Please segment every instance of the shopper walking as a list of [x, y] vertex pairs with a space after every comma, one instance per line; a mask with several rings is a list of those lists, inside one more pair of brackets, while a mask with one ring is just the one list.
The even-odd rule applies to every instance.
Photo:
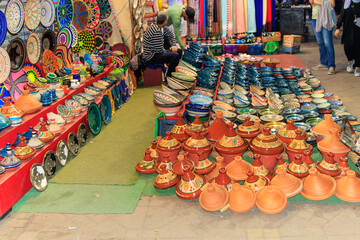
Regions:
[[340, 14], [337, 25], [337, 28], [335, 32], [335, 36], [339, 38], [340, 36], [340, 28], [343, 27], [342, 42], [344, 45], [344, 50], [348, 60], [348, 64], [346, 68], [347, 72], [353, 72], [355, 67], [354, 75], [357, 77], [360, 77], [360, 0], [346, 0]]
[[335, 13], [333, 8], [335, 5], [335, 0], [321, 0], [323, 1], [315, 0], [309, 0], [313, 7], [312, 12], [312, 23], [317, 42], [319, 46], [320, 58], [320, 64], [312, 68], [315, 70], [328, 69], [328, 74], [331, 75], [335, 74], [335, 54], [332, 36], [333, 30], [334, 25], [335, 27]]

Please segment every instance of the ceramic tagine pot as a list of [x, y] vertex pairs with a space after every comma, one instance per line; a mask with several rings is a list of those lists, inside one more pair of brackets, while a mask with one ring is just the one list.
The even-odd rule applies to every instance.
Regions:
[[295, 130], [296, 136], [290, 143], [290, 144], [285, 147], [286, 148], [286, 152], [288, 156], [290, 164], [293, 160], [294, 162], [295, 155], [299, 154], [303, 156], [304, 159], [305, 155], [304, 153], [307, 149], [312, 155], [313, 149], [313, 147], [309, 144], [307, 144], [305, 140], [301, 137], [302, 132], [298, 130]]
[[147, 151], [146, 149], [144, 158], [138, 163], [137, 163], [135, 167], [137, 172], [141, 173], [142, 174], [151, 174], [155, 173], [156, 169], [156, 165], [155, 161], [151, 158], [150, 153], [151, 153], [148, 149]]
[[20, 117], [25, 113], [17, 107], [12, 103], [11, 102], [11, 98], [9, 97], [5, 97], [2, 99], [4, 102], [1, 108], [0, 107], [0, 111], [5, 117], [9, 118], [10, 117]]
[[199, 162], [195, 163], [195, 172], [198, 174], [204, 175], [210, 173], [216, 166], [215, 162], [210, 161], [207, 157], [205, 157], [203, 150], [199, 150], [198, 155], [198, 161]]
[[261, 124], [261, 120], [259, 118], [255, 118], [253, 121], [255, 126], [257, 126], [260, 131], [262, 131], [264, 127], [265, 126]]
[[[350, 170], [352, 170], [349, 166], [347, 162], [348, 162], [348, 158], [346, 157], [340, 157], [340, 161], [338, 163], [338, 167], [341, 173], [337, 176], [333, 178], [338, 179], [345, 177], [346, 176], [346, 172]], [[355, 176], [359, 178], [360, 178], [360, 174], [357, 172], [355, 172]]]
[[30, 95], [29, 94], [29, 90], [23, 90], [21, 95], [14, 104], [17, 108], [24, 112], [24, 114], [29, 114], [34, 113], [41, 109], [43, 105], [34, 97]]
[[21, 164], [21, 160], [15, 156], [12, 149], [11, 148], [7, 148], [6, 152], [7, 152], [5, 157], [1, 160], [0, 165], [6, 169], [13, 168], [19, 166]]
[[[39, 122], [34, 128], [35, 131], [39, 131], [40, 127], [41, 127], [41, 123], [44, 122], [43, 118], [38, 119], [41, 120]], [[48, 125], [46, 123], [45, 127], [48, 129]]]
[[255, 206], [256, 200], [256, 194], [253, 189], [243, 185], [241, 185], [238, 183], [234, 183], [233, 188], [234, 189], [230, 192], [229, 205], [230, 210], [237, 213], [242, 213], [246, 212], [250, 210]]
[[194, 135], [196, 130], [200, 130], [201, 131], [200, 134], [205, 137], [208, 133], [207, 129], [204, 127], [200, 120], [200, 116], [196, 115], [195, 116], [195, 120], [187, 127], [185, 131], [188, 136], [192, 136]]
[[331, 152], [334, 153], [334, 157], [337, 162], [339, 161], [340, 157], [345, 156], [349, 153], [350, 149], [342, 143], [339, 139], [339, 132], [337, 129], [333, 128], [329, 130], [330, 134], [317, 144], [318, 149], [322, 155], [324, 157], [325, 157], [327, 153]]
[[224, 158], [222, 156], [218, 156], [217, 158], [216, 156], [215, 168], [209, 173], [203, 176], [205, 176], [205, 177], [208, 181], [215, 178], [219, 175], [219, 170], [222, 168], [224, 168], [228, 165], [224, 162]]
[[233, 187], [234, 182], [227, 174], [226, 168], [223, 167], [219, 169], [219, 175], [215, 178], [212, 180], [210, 180], [210, 182], [214, 182], [219, 185], [223, 186], [228, 190], [230, 191]]
[[245, 122], [238, 127], [237, 134], [249, 142], [254, 138], [261, 133], [261, 131], [254, 123], [250, 121], [250, 117], [245, 117]]
[[184, 173], [184, 169], [187, 165], [190, 169], [190, 171], [193, 171], [194, 167], [194, 163], [190, 160], [187, 158], [185, 158], [185, 155], [181, 154], [177, 156], [177, 160], [172, 163], [172, 171], [177, 175], [182, 176]]
[[341, 129], [341, 127], [333, 121], [332, 120], [332, 115], [330, 114], [324, 114], [324, 119], [312, 128], [310, 130], [314, 135], [316, 139], [317, 143], [318, 143], [322, 140], [327, 136], [329, 135], [329, 130], [333, 128], [337, 129], [339, 132]]
[[62, 132], [62, 128], [55, 122], [55, 119], [50, 119], [49, 130], [49, 131], [55, 135], [55, 136], [60, 134]]
[[159, 155], [159, 160], [161, 161], [164, 153], [168, 153], [169, 155], [170, 160], [173, 162], [175, 161], [181, 148], [181, 144], [173, 137], [172, 137], [170, 132], [166, 132], [166, 136], [159, 141], [156, 148]]
[[257, 198], [256, 205], [260, 211], [261, 211], [268, 214], [276, 214], [284, 210], [287, 204], [287, 198], [285, 194], [282, 190], [275, 186], [266, 186], [261, 189], [257, 192]]
[[49, 131], [47, 127], [46, 128], [46, 124], [45, 122], [41, 122], [40, 124], [40, 128], [38, 132], [38, 139], [45, 143], [50, 142], [54, 139], [55, 135]]
[[276, 164], [276, 157], [283, 152], [284, 148], [282, 143], [275, 135], [270, 132], [272, 130], [268, 127], [265, 127], [262, 134], [260, 134], [250, 142], [250, 149], [255, 153], [260, 154], [260, 159], [261, 161], [268, 170], [273, 170]]
[[268, 179], [261, 175], [254, 175], [254, 172], [252, 171], [247, 172], [248, 178], [245, 180], [243, 185], [247, 186], [251, 188], [256, 192], [257, 192], [262, 188], [270, 183]]
[[346, 170], [346, 176], [336, 181], [336, 187], [335, 196], [344, 201], [351, 202], [360, 202], [360, 179], [356, 177], [356, 173], [352, 170], [348, 170], [347, 172]]
[[316, 166], [315, 162], [311, 156], [312, 152], [308, 150], [305, 150], [304, 153], [303, 162], [305, 162], [309, 167], [310, 168], [316, 167]]
[[263, 164], [260, 159], [261, 156], [258, 154], [254, 154], [254, 160], [252, 164], [254, 171], [254, 175], [260, 175], [264, 177], [270, 182], [274, 175], [274, 173], [273, 171], [269, 171]]
[[251, 164], [243, 160], [241, 156], [236, 156], [234, 160], [235, 161], [233, 161], [227, 165], [226, 170], [227, 168], [227, 174], [231, 179], [235, 181], [239, 181], [246, 180], [248, 177], [247, 173], [250, 171], [253, 171], [253, 168]]
[[296, 195], [301, 192], [301, 191], [303, 187], [303, 182], [298, 178], [288, 173], [287, 174], [285, 169], [279, 169], [277, 170], [276, 171], [276, 175], [271, 181], [271, 185], [279, 188], [285, 193], [288, 198]]
[[294, 161], [290, 163], [287, 169], [287, 172], [292, 175], [299, 178], [303, 178], [309, 175], [309, 166], [305, 163], [302, 160], [302, 156], [300, 155], [295, 155], [295, 157]]
[[300, 134], [301, 139], [306, 140], [307, 138], [307, 133], [303, 130], [295, 125], [294, 124], [294, 120], [292, 119], [288, 119], [287, 121], [287, 125], [284, 127], [280, 129], [276, 132], [276, 136], [285, 144], [287, 145], [291, 143], [292, 140], [296, 138], [297, 135], [296, 134], [295, 130], [297, 130], [301, 131], [301, 136]]
[[228, 128], [226, 124], [222, 118], [223, 114], [222, 111], [216, 111], [215, 115], [216, 117], [212, 123], [208, 128], [208, 132], [207, 139], [210, 141], [215, 142], [220, 140], [226, 132], [227, 132]]
[[236, 156], [242, 156], [248, 148], [249, 145], [248, 142], [243, 140], [235, 131], [233, 127], [235, 125], [232, 123], [228, 123], [228, 129], [227, 131], [222, 137], [215, 145], [216, 150], [220, 155], [224, 157], [224, 161], [227, 163], [233, 161]]
[[183, 114], [178, 113], [177, 115], [178, 119], [177, 121], [171, 130], [171, 135], [175, 138], [181, 143], [187, 140], [189, 137], [185, 132], [187, 128], [187, 124], [185, 122], [183, 118]]
[[327, 155], [324, 159], [316, 163], [316, 167], [318, 170], [320, 172], [327, 175], [334, 177], [340, 175], [341, 171], [338, 167], [338, 163], [334, 160], [334, 154], [330, 152]]
[[281, 155], [277, 155], [276, 157], [277, 161], [277, 165], [275, 170], [282, 169], [284, 169], [286, 171], [289, 164], [285, 161], [282, 159]]
[[201, 132], [200, 130], [196, 130], [194, 135], [186, 140], [183, 144], [183, 150], [184, 150], [189, 153], [189, 157], [196, 165], [199, 159], [198, 153], [201, 149], [202, 150], [205, 157], [207, 158], [209, 155], [212, 149], [212, 144], [204, 137], [200, 134]]
[[28, 146], [33, 148], [38, 149], [42, 148], [45, 144], [46, 143], [44, 143], [40, 140], [38, 139], [38, 135], [34, 130], [32, 133], [32, 136], [28, 143]]
[[189, 166], [184, 166], [184, 173], [181, 177], [181, 180], [176, 184], [175, 188], [175, 192], [177, 195], [179, 197], [186, 200], [198, 198], [202, 192], [201, 188], [205, 185], [206, 181], [203, 177], [196, 174], [191, 171]]
[[156, 149], [157, 147], [157, 142], [158, 144], [157, 140], [153, 140], [151, 146], [150, 146], [146, 149], [150, 150], [151, 154], [150, 155], [157, 164], [159, 161], [159, 155]]
[[172, 170], [167, 168], [166, 165], [161, 165], [161, 167], [157, 177], [153, 184], [154, 187], [158, 189], [165, 189], [170, 188], [177, 184], [180, 180], [180, 177], [173, 173]]
[[23, 160], [29, 159], [30, 158], [34, 156], [36, 152], [36, 149], [28, 146], [26, 143], [26, 138], [23, 136], [22, 135], [19, 139], [19, 144], [16, 146], [15, 151], [15, 156], [20, 159]]
[[[167, 169], [171, 170], [172, 168], [172, 164], [169, 158], [169, 154], [165, 153], [162, 159], [162, 161], [161, 161], [157, 164], [156, 171], [159, 175], [162, 170], [162, 166], [165, 165], [166, 169]], [[156, 163], [155, 159], [153, 158], [152, 158], [154, 161]], [[151, 157], [151, 152], [150, 155]]]
[[309, 171], [310, 175], [306, 177], [303, 181], [303, 190], [301, 191], [301, 195], [307, 199], [317, 201], [326, 199], [330, 197], [335, 193], [336, 187], [336, 183], [335, 179], [328, 175], [323, 174], [319, 172], [316, 168], [311, 168]]
[[215, 211], [219, 210], [225, 206], [228, 203], [229, 199], [229, 194], [228, 190], [224, 187], [220, 185], [213, 183], [209, 183], [201, 193], [199, 199], [200, 206], [205, 210], [208, 211]]

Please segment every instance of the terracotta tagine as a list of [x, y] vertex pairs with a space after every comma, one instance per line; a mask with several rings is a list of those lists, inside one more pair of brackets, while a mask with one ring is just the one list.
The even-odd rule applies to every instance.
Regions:
[[[346, 176], [346, 172], [350, 170], [352, 170], [349, 166], [347, 162], [348, 162], [348, 158], [346, 157], [340, 157], [340, 161], [338, 163], [338, 167], [341, 173], [337, 176], [333, 178], [338, 179], [345, 177]], [[355, 172], [355, 176], [359, 178], [360, 176], [360, 174], [357, 172]]]
[[305, 163], [302, 160], [302, 156], [300, 155], [295, 155], [295, 157], [294, 161], [290, 163], [287, 169], [287, 172], [292, 175], [299, 178], [303, 178], [309, 175], [309, 166]]
[[204, 175], [205, 177], [208, 181], [212, 179], [217, 177], [219, 174], [219, 170], [222, 168], [224, 168], [228, 165], [224, 162], [224, 158], [220, 156], [218, 157], [216, 157], [215, 168], [208, 174]]
[[224, 157], [224, 161], [227, 163], [233, 161], [235, 156], [242, 156], [248, 148], [249, 145], [248, 142], [243, 140], [235, 131], [233, 127], [235, 125], [232, 123], [228, 123], [228, 129], [227, 131], [222, 137], [215, 145], [216, 150], [220, 155]]
[[185, 122], [183, 118], [183, 114], [179, 113], [177, 115], [178, 119], [177, 121], [171, 130], [171, 135], [175, 138], [181, 143], [187, 140], [189, 137], [185, 132], [187, 128], [187, 124]]
[[[44, 122], [43, 118], [38, 119], [41, 120], [39, 122], [34, 128], [35, 131], [39, 131], [40, 127], [41, 127], [41, 123]], [[48, 130], [48, 125], [47, 124], [45, 125]]]
[[260, 160], [260, 157], [262, 157], [258, 154], [254, 154], [254, 160], [252, 164], [254, 171], [254, 175], [260, 175], [264, 177], [270, 182], [274, 175], [272, 170], [271, 173], [263, 164]]
[[227, 174], [231, 179], [235, 181], [239, 181], [246, 180], [248, 177], [247, 173], [250, 171], [253, 171], [253, 168], [251, 164], [243, 160], [241, 156], [236, 156], [234, 160], [235, 161], [233, 161], [227, 165], [226, 170], [227, 168]]
[[256, 192], [257, 192], [262, 188], [267, 185], [269, 185], [269, 180], [263, 176], [261, 175], [254, 175], [254, 172], [252, 171], [247, 172], [248, 178], [245, 180], [243, 185], [247, 186], [251, 188]]
[[182, 154], [178, 155], [178, 156], [176, 161], [172, 163], [172, 171], [177, 175], [182, 176], [184, 173], [184, 169], [187, 165], [190, 169], [190, 171], [193, 171], [194, 167], [194, 163], [190, 160], [189, 159], [185, 159], [185, 156]]
[[198, 154], [199, 150], [202, 150], [205, 157], [208, 157], [212, 149], [212, 144], [204, 137], [200, 134], [200, 130], [196, 130], [194, 135], [186, 140], [183, 144], [183, 150], [184, 150], [189, 153], [189, 157], [196, 165], [197, 163], [199, 158]]
[[223, 186], [228, 190], [230, 191], [232, 189], [234, 182], [226, 173], [226, 168], [223, 167], [219, 169], [219, 175], [217, 177], [210, 181], [210, 182], [214, 182], [219, 185]]
[[17, 108], [24, 112], [24, 114], [29, 114], [34, 113], [41, 109], [43, 105], [34, 97], [30, 95], [29, 94], [29, 90], [23, 90], [21, 95], [14, 104]]
[[280, 188], [285, 194], [288, 198], [297, 195], [302, 190], [303, 186], [303, 182], [298, 178], [288, 173], [287, 174], [285, 169], [280, 169], [276, 170], [276, 175], [271, 181], [271, 185]]
[[47, 127], [46, 128], [46, 124], [45, 122], [41, 122], [40, 125], [41, 125], [39, 130], [38, 132], [38, 136], [39, 140], [40, 140], [45, 143], [50, 142], [55, 138], [55, 135], [49, 131]]
[[257, 192], [257, 198], [256, 205], [260, 211], [261, 211], [268, 214], [275, 214], [279, 213], [284, 210], [287, 204], [287, 198], [284, 192], [278, 188], [270, 185], [271, 186], [266, 186], [261, 189]]
[[265, 126], [261, 124], [261, 120], [259, 118], [255, 118], [253, 121], [255, 126], [257, 126], [260, 131], [262, 131], [264, 127]]
[[1, 108], [0, 107], [0, 111], [5, 117], [9, 118], [10, 117], [21, 117], [24, 113], [24, 112], [14, 105], [11, 101], [11, 97], [5, 97], [2, 99], [4, 102]]
[[186, 200], [198, 198], [201, 194], [202, 190], [201, 191], [202, 186], [206, 184], [206, 180], [203, 177], [196, 174], [191, 171], [189, 166], [185, 166], [184, 169], [184, 173], [181, 177], [181, 180], [176, 184], [175, 188], [175, 192], [177, 195], [179, 197]]
[[55, 119], [50, 119], [49, 130], [49, 131], [55, 135], [55, 136], [60, 134], [62, 132], [62, 128], [55, 122]]
[[142, 174], [151, 174], [155, 173], [156, 169], [156, 165], [155, 161], [151, 158], [150, 153], [151, 153], [148, 149], [147, 151], [146, 149], [144, 158], [138, 163], [137, 164], [135, 168], [136, 168], [136, 171]]
[[315, 168], [311, 168], [309, 171], [310, 175], [306, 177], [303, 181], [303, 190], [301, 191], [301, 195], [307, 199], [317, 201], [326, 199], [330, 197], [335, 193], [336, 187], [336, 183], [335, 179], [330, 176], [321, 173]]
[[286, 146], [286, 152], [288, 156], [290, 162], [294, 161], [294, 158], [296, 154], [299, 154], [303, 156], [304, 157], [305, 156], [304, 152], [308, 149], [311, 153], [311, 155], [313, 151], [313, 147], [309, 144], [307, 144], [305, 140], [301, 137], [302, 132], [298, 130], [295, 130], [296, 135], [295, 139], [292, 140], [289, 145]]
[[188, 136], [192, 136], [194, 135], [196, 130], [200, 130], [201, 131], [200, 134], [205, 137], [208, 133], [207, 129], [204, 127], [200, 120], [200, 116], [196, 115], [195, 116], [195, 120], [187, 127], [185, 131]]
[[[159, 162], [156, 168], [156, 171], [159, 175], [162, 170], [162, 166], [165, 165], [166, 169], [171, 170], [172, 168], [172, 164], [169, 158], [169, 154], [165, 153], [163, 157], [161, 162]], [[153, 157], [152, 159], [155, 161], [155, 164], [156, 162]], [[151, 157], [151, 152], [150, 155]]]
[[198, 161], [199, 162], [195, 163], [195, 172], [198, 174], [204, 175], [209, 173], [216, 167], [215, 162], [210, 161], [207, 157], [205, 157], [203, 150], [199, 150], [198, 155]]
[[226, 132], [227, 132], [228, 128], [226, 124], [222, 118], [223, 114], [222, 111], [216, 111], [215, 115], [216, 117], [212, 123], [208, 128], [208, 133], [207, 138], [210, 142], [211, 141], [215, 142], [221, 139]]
[[237, 134], [249, 142], [254, 138], [261, 133], [261, 131], [254, 123], [250, 121], [250, 117], [245, 117], [245, 122], [238, 127]]
[[329, 130], [330, 134], [317, 144], [318, 149], [323, 156], [323, 157], [327, 155], [326, 154], [330, 152], [334, 153], [334, 157], [337, 162], [338, 162], [341, 156], [345, 156], [349, 153], [350, 149], [342, 143], [339, 139], [339, 132], [337, 129], [333, 128]]
[[322, 140], [327, 136], [329, 135], [329, 130], [333, 128], [337, 129], [339, 132], [341, 129], [341, 127], [333, 121], [332, 120], [332, 115], [330, 114], [324, 114], [324, 120], [323, 120], [316, 125], [311, 129], [310, 130], [314, 135], [316, 139], [317, 143], [318, 143]]
[[285, 161], [282, 159], [281, 155], [277, 155], [276, 157], [277, 161], [277, 165], [275, 170], [281, 169], [285, 169], [285, 171], [286, 171], [289, 164]]
[[173, 163], [177, 158], [178, 154], [181, 148], [181, 144], [173, 137], [172, 137], [170, 132], [166, 132], [166, 136], [159, 141], [158, 140], [157, 148], [156, 148], [159, 155], [159, 161], [161, 161], [163, 157], [164, 154], [167, 153], [169, 154], [169, 158]]
[[336, 187], [335, 196], [344, 201], [351, 202], [360, 202], [360, 179], [356, 177], [356, 173], [351, 170], [346, 171], [346, 176], [336, 181]]
[[40, 140], [38, 139], [38, 135], [34, 130], [32, 133], [32, 136], [28, 143], [28, 146], [33, 148], [38, 149], [42, 148], [45, 144], [46, 143], [44, 143]]
[[6, 156], [1, 160], [0, 165], [6, 169], [13, 168], [19, 166], [21, 164], [21, 160], [14, 155], [14, 151], [10, 148], [7, 148], [6, 151]]
[[16, 147], [15, 150], [15, 156], [20, 159], [23, 160], [29, 159], [30, 158], [34, 156], [36, 152], [36, 149], [28, 146], [26, 142], [26, 138], [23, 136], [22, 135], [19, 139], [19, 143]]
[[157, 177], [153, 184], [154, 187], [158, 189], [165, 189], [170, 188], [177, 184], [180, 180], [180, 177], [175, 174], [170, 170], [172, 169], [167, 169], [166, 165], [161, 165], [161, 167]]
[[157, 142], [158, 144], [157, 140], [153, 140], [151, 146], [150, 146], [146, 149], [150, 150], [151, 154], [150, 155], [156, 163], [159, 163], [159, 155], [156, 149], [157, 147]]
[[36, 84], [32, 82], [29, 82], [25, 85], [24, 85], [23, 89], [26, 90], [28, 90], [30, 92], [34, 92], [38, 91], [36, 88]]
[[282, 142], [273, 134], [270, 131], [272, 130], [268, 127], [265, 127], [262, 134], [260, 134], [250, 142], [250, 149], [255, 153], [260, 154], [260, 159], [261, 161], [267, 169], [272, 170], [273, 170], [276, 164], [276, 156], [282, 153], [284, 149]]
[[316, 163], [316, 167], [318, 170], [320, 172], [327, 175], [334, 177], [340, 175], [341, 171], [338, 167], [338, 163], [334, 160], [334, 154], [330, 152], [327, 155], [324, 159]]
[[312, 152], [308, 150], [304, 151], [303, 163], [304, 161], [309, 167], [310, 168], [316, 167], [316, 165], [312, 157], [311, 156]]
[[294, 120], [292, 119], [288, 119], [287, 121], [287, 125], [280, 129], [276, 132], [276, 136], [285, 144], [287, 145], [291, 143], [291, 142], [297, 135], [295, 131], [296, 130], [302, 131], [301, 132], [301, 139], [306, 140], [307, 138], [307, 133], [303, 130], [295, 125], [294, 124]]
[[229, 199], [229, 194], [228, 190], [224, 187], [220, 185], [213, 183], [209, 183], [205, 189], [201, 192], [199, 199], [200, 206], [205, 210], [208, 211], [215, 211], [219, 210], [225, 206], [228, 203]]
[[255, 206], [256, 200], [256, 194], [253, 189], [243, 185], [241, 185], [238, 183], [234, 183], [233, 188], [234, 189], [230, 192], [229, 205], [230, 210], [237, 213], [243, 213], [249, 211]]

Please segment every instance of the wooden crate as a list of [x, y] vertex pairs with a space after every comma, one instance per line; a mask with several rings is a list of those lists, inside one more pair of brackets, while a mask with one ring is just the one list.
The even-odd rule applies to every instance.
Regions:
[[273, 41], [277, 41], [277, 42], [281, 41], [281, 34], [277, 34], [279, 35], [272, 36], [262, 37], [262, 42], [264, 43]]
[[301, 45], [301, 41], [302, 37], [301, 35], [284, 35], [283, 40], [283, 46], [290, 47], [296, 46], [300, 46]]

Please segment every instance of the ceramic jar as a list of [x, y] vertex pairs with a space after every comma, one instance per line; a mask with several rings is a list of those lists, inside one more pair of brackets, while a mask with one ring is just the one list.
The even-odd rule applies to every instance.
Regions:
[[157, 151], [159, 155], [159, 161], [162, 161], [163, 155], [168, 152], [170, 161], [174, 162], [177, 158], [177, 156], [181, 149], [181, 144], [173, 137], [172, 137], [170, 132], [166, 132], [166, 136], [159, 141], [157, 145]]
[[17, 108], [24, 112], [24, 114], [30, 114], [36, 112], [42, 108], [42, 103], [37, 100], [36, 98], [30, 95], [29, 94], [29, 90], [23, 90], [21, 95], [14, 104]]
[[178, 113], [177, 115], [178, 119], [177, 121], [171, 130], [171, 135], [175, 138], [181, 143], [187, 140], [189, 137], [185, 132], [187, 128], [187, 124], [185, 122], [183, 118], [183, 114]]
[[196, 115], [195, 116], [195, 120], [187, 127], [185, 131], [188, 136], [192, 136], [194, 135], [196, 130], [200, 130], [201, 131], [200, 134], [205, 137], [208, 133], [208, 132], [203, 125], [200, 120], [200, 116]]
[[247, 173], [248, 177], [244, 182], [244, 185], [249, 187], [253, 189], [256, 192], [258, 192], [260, 189], [269, 184], [269, 183], [268, 179], [261, 175], [254, 175], [254, 172], [252, 171], [250, 171]]
[[200, 130], [196, 130], [194, 135], [186, 140], [183, 144], [183, 150], [184, 150], [189, 153], [189, 157], [196, 165], [199, 159], [198, 153], [200, 149], [201, 150], [202, 150], [206, 158], [208, 157], [212, 149], [212, 144], [204, 137], [200, 134]]
[[274, 168], [276, 164], [276, 157], [283, 152], [284, 148], [282, 143], [275, 135], [270, 132], [272, 130], [268, 127], [265, 127], [262, 134], [260, 134], [250, 142], [250, 149], [255, 153], [260, 154], [260, 159], [261, 161], [268, 170], [274, 170]]
[[205, 210], [208, 211], [215, 211], [219, 210], [225, 206], [228, 203], [229, 199], [229, 194], [228, 190], [224, 187], [220, 185], [212, 183], [209, 183], [207, 187], [201, 192], [199, 199], [200, 206]]
[[326, 199], [330, 197], [335, 193], [336, 187], [336, 183], [335, 179], [330, 176], [321, 173], [315, 168], [311, 168], [309, 171], [310, 175], [306, 177], [303, 181], [303, 190], [301, 191], [301, 195], [306, 198], [310, 200], [317, 201]]
[[198, 161], [195, 165], [195, 171], [197, 174], [204, 175], [209, 173], [216, 167], [215, 162], [210, 161], [207, 157], [205, 157], [203, 150], [199, 150], [198, 153]]
[[259, 190], [257, 194], [257, 198], [256, 205], [260, 211], [261, 211], [268, 214], [276, 214], [284, 210], [287, 204], [287, 198], [284, 192], [280, 189], [274, 186], [269, 185], [271, 186], [266, 186]]
[[237, 134], [249, 142], [254, 138], [261, 133], [261, 130], [255, 124], [250, 121], [250, 117], [245, 117], [245, 122], [238, 127]]
[[301, 139], [306, 140], [307, 138], [307, 133], [303, 130], [295, 125], [294, 124], [294, 120], [292, 119], [288, 119], [287, 121], [287, 125], [276, 132], [276, 136], [285, 144], [287, 145], [291, 143], [292, 140], [296, 138], [297, 135], [296, 134], [295, 130], [297, 130], [301, 131], [301, 136], [300, 134]]
[[233, 190], [230, 192], [229, 205], [230, 210], [237, 213], [242, 213], [246, 212], [250, 210], [255, 206], [256, 200], [256, 194], [253, 189], [243, 185], [238, 184], [240, 183], [235, 183], [233, 186]]
[[332, 120], [332, 115], [330, 114], [324, 114], [324, 120], [323, 120], [317, 124], [312, 128], [310, 130], [314, 135], [316, 139], [317, 143], [318, 143], [322, 140], [327, 136], [329, 135], [329, 130], [333, 128], [338, 129], [336, 130], [340, 131], [340, 126], [333, 121]]
[[25, 113], [17, 107], [12, 103], [11, 102], [11, 98], [9, 97], [4, 97], [3, 100], [4, 102], [1, 108], [0, 107], [0, 112], [6, 117], [8, 118], [13, 117], [20, 117]]
[[337, 129], [333, 128], [329, 130], [330, 134], [317, 144], [318, 149], [322, 155], [324, 157], [325, 157], [327, 153], [331, 152], [334, 153], [334, 157], [337, 162], [339, 161], [340, 157], [345, 156], [349, 153], [350, 149], [342, 143], [339, 139], [339, 132]]
[[23, 136], [22, 135], [19, 139], [19, 143], [16, 147], [15, 150], [15, 156], [20, 159], [23, 160], [29, 159], [30, 158], [34, 156], [36, 152], [36, 149], [28, 146], [26, 142], [26, 138]]
[[356, 173], [352, 170], [348, 170], [347, 172], [346, 170], [346, 176], [336, 181], [336, 189], [335, 196], [344, 201], [351, 202], [360, 202], [360, 179], [356, 177]]
[[316, 163], [316, 167], [318, 170], [320, 172], [327, 175], [334, 177], [340, 175], [341, 172], [339, 168], [338, 169], [338, 164], [334, 159], [334, 154], [330, 152], [327, 155], [324, 159]]
[[299, 178], [303, 178], [309, 175], [309, 166], [305, 163], [302, 160], [302, 156], [300, 155], [295, 155], [295, 157], [294, 161], [289, 164], [287, 170], [288, 173], [294, 175], [294, 176]]
[[157, 177], [153, 184], [154, 187], [158, 189], [165, 189], [170, 188], [177, 184], [180, 180], [180, 177], [175, 174], [169, 169], [165, 166], [167, 165], [161, 165], [161, 167]]
[[148, 149], [147, 151], [146, 149], [144, 158], [138, 163], [137, 163], [135, 167], [136, 171], [142, 174], [151, 174], [155, 173], [156, 169], [156, 165], [155, 161], [151, 158], [150, 153], [151, 153]]
[[176, 184], [175, 188], [175, 192], [177, 195], [179, 197], [186, 200], [198, 198], [201, 194], [202, 190], [201, 191], [202, 186], [206, 184], [206, 180], [203, 177], [196, 174], [191, 171], [189, 166], [185, 166], [183, 170], [184, 170], [184, 173], [182, 177], [181, 175], [181, 180]]
[[288, 156], [290, 162], [294, 161], [295, 155], [298, 154], [302, 155], [304, 158], [305, 156], [304, 152], [307, 150], [312, 154], [313, 150], [313, 147], [309, 144], [307, 144], [305, 140], [301, 137], [302, 132], [298, 130], [295, 130], [296, 136], [290, 143], [290, 144], [285, 147], [286, 148], [286, 152]]
[[288, 173], [287, 174], [285, 169], [279, 169], [277, 170], [276, 171], [276, 175], [271, 181], [271, 185], [279, 188], [285, 193], [288, 198], [296, 195], [301, 192], [301, 191], [303, 187], [303, 182], [298, 178]]
[[222, 111], [216, 111], [215, 115], [216, 117], [212, 123], [208, 128], [208, 132], [207, 139], [210, 141], [215, 142], [220, 140], [226, 132], [228, 128], [226, 124], [222, 118], [223, 115]]

